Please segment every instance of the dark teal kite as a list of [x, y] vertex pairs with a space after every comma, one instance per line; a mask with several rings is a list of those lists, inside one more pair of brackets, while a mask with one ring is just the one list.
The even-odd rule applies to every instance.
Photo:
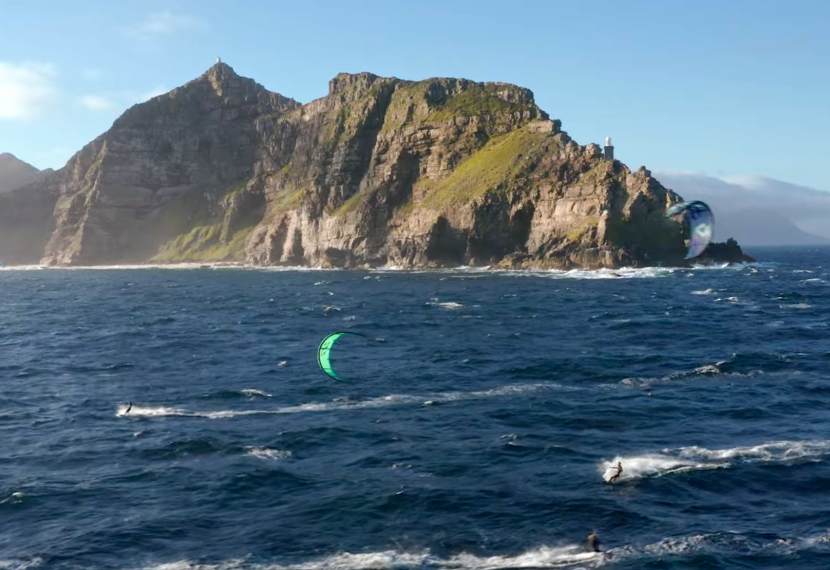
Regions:
[[695, 201], [687, 203], [680, 203], [673, 206], [667, 212], [666, 217], [685, 219], [688, 223], [689, 237], [685, 240], [688, 250], [685, 259], [692, 259], [702, 254], [713, 238], [714, 226], [714, 216], [708, 205], [700, 201]]

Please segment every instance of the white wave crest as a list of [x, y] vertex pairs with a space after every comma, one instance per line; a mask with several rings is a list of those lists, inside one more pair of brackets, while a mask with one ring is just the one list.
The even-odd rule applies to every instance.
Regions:
[[722, 367], [728, 361], [721, 361], [714, 364], [709, 364], [700, 366], [689, 372], [679, 372], [660, 377], [643, 378], [631, 377], [621, 380], [620, 383], [627, 386], [646, 388], [656, 383], [669, 382], [694, 378], [719, 376], [740, 377], [754, 376], [754, 373], [723, 372]]
[[[478, 556], [463, 552], [447, 558], [436, 556], [427, 550], [404, 552], [394, 550], [360, 553], [342, 552], [294, 564], [254, 563], [244, 559], [233, 559], [215, 563], [201, 563], [187, 560], [150, 566], [143, 570], [500, 570], [524, 568], [554, 569], [561, 568], [581, 569], [598, 567], [623, 561], [650, 560], [664, 560], [667, 556], [706, 552], [745, 554], [765, 552], [781, 555], [790, 555], [830, 543], [830, 534], [794, 538], [755, 536], [734, 532], [708, 533], [663, 538], [656, 542], [642, 546], [628, 545], [610, 548], [603, 553], [586, 552], [580, 545], [543, 545], [515, 555]], [[39, 558], [29, 563], [15, 561], [0, 561], [0, 570], [24, 570], [42, 564]], [[15, 565], [3, 566], [11, 562]]]
[[682, 447], [677, 450], [681, 456], [720, 460], [743, 459], [748, 460], [784, 462], [794, 460], [807, 459], [820, 460], [830, 455], [830, 440], [785, 441], [767, 442], [756, 446], [747, 446], [713, 450], [698, 446]]
[[803, 441], [778, 441], [749, 446], [720, 449], [712, 449], [696, 446], [665, 449], [661, 452], [628, 457], [618, 456], [609, 461], [599, 463], [598, 470], [606, 481], [608, 472], [619, 462], [623, 465], [623, 474], [615, 481], [619, 483], [633, 480], [679, 473], [735, 467], [738, 463], [765, 462], [775, 462], [784, 463], [801, 460], [820, 461], [830, 456], [830, 440], [807, 440]]
[[380, 408], [398, 405], [431, 405], [456, 401], [497, 397], [547, 390], [576, 390], [556, 383], [538, 383], [508, 385], [483, 391], [434, 393], [425, 396], [402, 394], [393, 394], [355, 401], [338, 399], [328, 402], [314, 402], [268, 410], [229, 410], [207, 411], [188, 411], [180, 408], [159, 406], [149, 407], [134, 405], [128, 414], [126, 414], [127, 405], [119, 405], [116, 415], [120, 416], [161, 417], [167, 416], [190, 417], [198, 417], [212, 419], [226, 419], [244, 416], [259, 415], [270, 415], [362, 409]]
[[0, 560], [0, 570], [26, 570], [39, 567], [41, 566], [43, 562], [41, 558], [34, 558], [30, 560], [10, 559]]
[[676, 268], [660, 268], [656, 267], [638, 268], [631, 268], [626, 267], [617, 269], [604, 269], [589, 270], [583, 269], [561, 270], [498, 270], [493, 272], [502, 276], [523, 277], [521, 276], [540, 277], [554, 279], [570, 279], [585, 280], [608, 279], [655, 278], [662, 278], [671, 276], [676, 272]]
[[693, 295], [710, 295], [715, 294], [715, 293], [714, 289], [708, 288], [704, 290], [691, 291]]
[[0, 504], [18, 504], [22, 503], [27, 496], [24, 492], [12, 492], [9, 496], [1, 500], [0, 499]]
[[436, 301], [432, 302], [428, 302], [427, 305], [430, 306], [437, 306], [448, 309], [453, 310], [458, 310], [464, 307], [462, 304], [455, 302], [439, 302]]
[[248, 397], [254, 397], [269, 398], [273, 396], [266, 392], [260, 390], [254, 389], [244, 389], [240, 391], [244, 395]]
[[[0, 267], [0, 271], [29, 271], [44, 270], [49, 268], [46, 266], [32, 265], [5, 265]], [[0, 565], [0, 570], [4, 567]], [[0, 560], [0, 564], [4, 563]]]
[[122, 404], [117, 407], [116, 415], [122, 417], [153, 417], [174, 416], [189, 415], [183, 410], [176, 408], [160, 406], [154, 407], [149, 407], [134, 405], [130, 408], [127, 404]]
[[184, 561], [154, 566], [146, 570], [390, 570], [421, 569], [426, 568], [468, 570], [497, 570], [511, 568], [564, 568], [602, 559], [602, 553], [586, 552], [580, 547], [575, 545], [557, 546], [547, 546], [539, 547], [514, 556], [488, 556], [481, 557], [466, 553], [462, 553], [446, 558], [437, 557], [427, 551], [415, 552], [400, 552], [392, 550], [366, 553], [340, 553], [315, 560], [290, 565], [268, 564], [252, 564], [243, 560], [232, 560], [216, 564], [198, 564], [194, 562]]
[[626, 457], [618, 456], [610, 461], [603, 461], [598, 468], [604, 479], [607, 481], [609, 472], [616, 472], [615, 467], [619, 461], [623, 468], [622, 474], [615, 480], [615, 484], [651, 477], [656, 477], [671, 474], [728, 467], [729, 463], [716, 463], [685, 460], [681, 458], [658, 454], [646, 454], [648, 455]]
[[253, 446], [244, 448], [246, 449], [246, 454], [257, 458], [273, 460], [284, 460], [292, 457], [292, 452], [287, 450], [273, 449], [265, 447]]

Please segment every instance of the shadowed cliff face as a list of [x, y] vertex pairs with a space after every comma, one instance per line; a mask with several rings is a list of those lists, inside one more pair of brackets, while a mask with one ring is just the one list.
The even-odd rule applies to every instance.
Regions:
[[8, 153], [0, 153], [0, 194], [11, 191], [36, 180], [41, 177], [41, 172], [36, 168], [18, 159], [14, 156]]
[[264, 114], [278, 114], [297, 107], [298, 103], [268, 91], [251, 80], [239, 77], [227, 65], [217, 64], [204, 75], [180, 88], [130, 109], [116, 121], [109, 131], [85, 147], [58, 173], [59, 191], [54, 213], [55, 227], [43, 254], [45, 264], [86, 264], [145, 261], [163, 253], [165, 244], [178, 237], [218, 225], [221, 233], [233, 190], [252, 176], [262, 143], [255, 121]]
[[304, 105], [270, 92], [249, 79], [239, 77], [226, 64], [218, 64], [193, 82], [127, 111], [110, 130], [75, 155], [65, 167], [44, 181], [11, 194], [38, 197], [38, 217], [50, 221], [39, 226], [44, 264], [101, 264], [118, 262], [228, 260], [267, 264], [355, 267], [366, 264], [423, 267], [496, 264], [508, 267], [608, 267], [681, 262], [684, 250], [678, 226], [663, 215], [680, 198], [664, 188], [644, 169], [633, 172], [619, 162], [604, 162], [598, 145], [579, 146], [536, 106], [531, 91], [511, 85], [442, 78], [413, 82], [367, 74], [339, 75], [330, 82], [328, 96]]

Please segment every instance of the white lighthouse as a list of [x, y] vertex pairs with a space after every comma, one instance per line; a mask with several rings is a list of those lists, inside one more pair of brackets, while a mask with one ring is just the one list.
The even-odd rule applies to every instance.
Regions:
[[606, 137], [604, 151], [604, 157], [606, 161], [614, 161], [614, 148], [610, 137]]

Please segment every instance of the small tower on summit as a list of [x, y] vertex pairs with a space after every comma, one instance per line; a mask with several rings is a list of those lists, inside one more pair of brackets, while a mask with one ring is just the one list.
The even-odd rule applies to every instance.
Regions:
[[604, 151], [604, 157], [606, 161], [614, 161], [614, 146], [612, 145], [612, 141], [610, 137], [606, 137]]
[[221, 57], [217, 57], [216, 59], [216, 63], [219, 64], [223, 63], [222, 62]]

